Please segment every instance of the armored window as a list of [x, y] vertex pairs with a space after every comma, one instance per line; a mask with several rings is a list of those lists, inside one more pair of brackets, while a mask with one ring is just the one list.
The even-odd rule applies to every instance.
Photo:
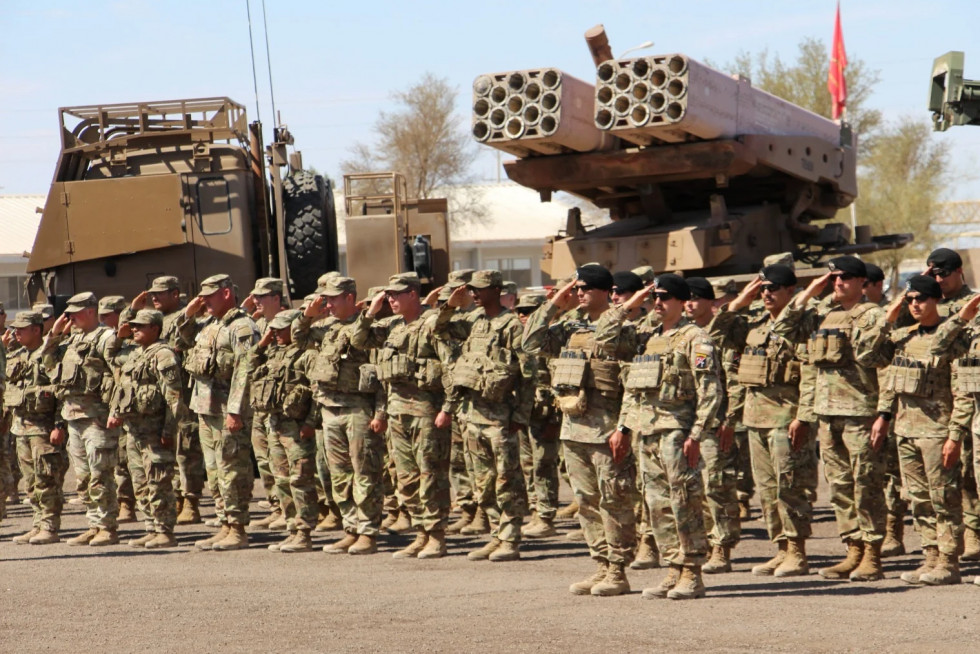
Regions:
[[199, 179], [196, 185], [199, 228], [202, 234], [207, 235], [226, 234], [232, 232], [232, 221], [230, 195], [227, 179], [222, 178]]

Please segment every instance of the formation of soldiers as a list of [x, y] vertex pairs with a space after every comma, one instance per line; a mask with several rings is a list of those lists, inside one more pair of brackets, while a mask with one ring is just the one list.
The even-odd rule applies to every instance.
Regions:
[[[356, 280], [327, 272], [299, 310], [285, 306], [282, 279], [261, 278], [242, 303], [229, 275], [210, 276], [190, 302], [181, 302], [178, 278], [161, 277], [134, 299], [73, 295], [59, 318], [48, 304], [18, 313], [4, 334], [5, 378], [0, 497], [7, 498], [22, 477], [33, 511], [32, 528], [12, 541], [38, 546], [59, 542], [65, 476], [71, 464], [90, 528], [66, 542], [75, 547], [119, 544], [119, 524], [142, 516], [145, 533], [127, 545], [147, 549], [176, 547], [175, 525], [199, 523], [205, 486], [214, 502], [213, 535], [194, 544], [200, 550], [225, 551], [248, 547], [254, 456], [270, 515], [250, 524], [286, 533], [270, 550], [285, 553], [313, 551], [312, 532], [341, 528], [345, 535], [322, 548], [327, 554], [374, 555], [383, 530], [416, 534], [394, 558], [437, 558], [447, 555], [447, 534], [490, 534], [487, 542], [466, 558], [502, 562], [519, 560], [521, 539], [554, 537], [556, 517], [576, 514], [596, 571], [569, 587], [577, 595], [612, 596], [630, 592], [627, 569], [668, 568], [658, 585], [643, 590], [643, 598], [693, 599], [705, 596], [703, 575], [729, 571], [750, 497], [757, 488], [774, 556], [751, 573], [784, 577], [810, 574], [806, 550], [817, 486], [818, 443], [845, 557], [819, 574], [827, 579], [881, 580], [883, 557], [903, 554], [903, 520], [910, 509], [923, 546], [922, 566], [901, 576], [908, 584], [958, 584], [960, 560], [980, 560], [980, 508], [976, 488], [973, 435], [980, 426], [980, 296], [966, 288], [959, 254], [939, 248], [889, 303], [882, 295], [882, 270], [851, 255], [832, 259], [826, 272], [801, 289], [790, 256], [772, 260], [739, 293], [731, 282], [653, 273], [649, 268], [614, 273], [590, 263], [549, 291], [522, 294], [496, 270], [455, 270], [447, 285], [424, 296], [415, 273], [398, 274], [359, 301]], [[558, 490], [563, 471], [574, 493], [574, 504], [559, 511]], [[460, 518], [449, 522], [454, 502]]]

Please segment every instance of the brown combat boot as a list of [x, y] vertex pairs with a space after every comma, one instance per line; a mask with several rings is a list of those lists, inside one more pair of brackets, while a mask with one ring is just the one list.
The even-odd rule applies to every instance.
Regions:
[[397, 520], [399, 516], [399, 512], [396, 508], [395, 510], [389, 511], [387, 515], [381, 524], [381, 529], [388, 530]]
[[496, 549], [501, 546], [502, 542], [499, 538], [494, 537], [482, 547], [467, 554], [467, 558], [472, 561], [487, 560]]
[[805, 550], [805, 539], [799, 538], [788, 540], [784, 559], [774, 571], [774, 576], [779, 577], [800, 576], [804, 576], [809, 574], [808, 562]]
[[402, 509], [396, 521], [388, 527], [388, 530], [393, 533], [400, 533], [408, 531], [412, 528], [411, 518], [407, 510]]
[[961, 583], [961, 576], [959, 566], [959, 560], [957, 554], [948, 554], [939, 552], [938, 560], [935, 566], [929, 571], [920, 576], [920, 583], [927, 585], [951, 585]]
[[571, 519], [577, 516], [579, 508], [578, 502], [573, 501], [572, 503], [560, 509], [556, 513], [556, 519]]
[[297, 536], [297, 530], [292, 530], [285, 539], [279, 542], [275, 543], [269, 545], [267, 549], [273, 552], [277, 552], [281, 551], [281, 548], [286, 545], [293, 541]]
[[569, 590], [572, 594], [579, 595], [589, 595], [594, 586], [604, 580], [608, 572], [609, 564], [605, 559], [596, 559], [597, 568], [595, 572], [584, 580], [571, 584]]
[[138, 548], [142, 548], [156, 536], [156, 535], [153, 531], [145, 533], [143, 536], [135, 539], [131, 539], [127, 544], [131, 547]]
[[334, 531], [342, 528], [342, 518], [337, 510], [331, 509], [328, 514], [318, 525], [322, 523], [324, 531]]
[[228, 536], [230, 529], [227, 524], [221, 524], [219, 531], [210, 537], [196, 542], [195, 547], [202, 550], [212, 550], [214, 544], [221, 541]]
[[454, 534], [458, 533], [464, 528], [471, 524], [477, 511], [477, 507], [472, 505], [470, 506], [461, 507], [461, 514], [458, 519], [448, 526], [445, 533]]
[[523, 537], [534, 539], [550, 537], [554, 536], [558, 533], [553, 524], [553, 520], [542, 518], [536, 514], [534, 519], [527, 525], [522, 528], [521, 533]]
[[127, 502], [119, 504], [119, 511], [117, 521], [120, 524], [124, 524], [137, 522], [135, 511], [133, 506]]
[[420, 529], [417, 532], [415, 540], [405, 548], [397, 551], [391, 556], [396, 559], [409, 558], [416, 558], [418, 555], [424, 548], [428, 540], [428, 535], [424, 530]]
[[180, 525], [191, 524], [200, 524], [202, 520], [199, 507], [199, 499], [194, 497], [185, 496], [183, 505], [176, 519], [176, 524]]
[[310, 534], [310, 529], [298, 529], [295, 536], [290, 542], [281, 545], [279, 551], [283, 553], [290, 553], [309, 552], [313, 550]]
[[93, 547], [98, 547], [112, 545], [120, 543], [117, 531], [114, 529], [104, 529], [100, 528], [97, 535], [87, 544]]
[[492, 562], [501, 562], [516, 561], [520, 559], [519, 543], [511, 541], [500, 541], [499, 546], [491, 552], [487, 558]]
[[739, 508], [739, 517], [740, 521], [747, 521], [751, 519], [751, 510], [750, 505], [748, 500], [743, 500], [738, 502]]
[[489, 519], [482, 507], [478, 507], [473, 519], [470, 524], [462, 528], [459, 533], [463, 535], [476, 535], [490, 533], [491, 527]]
[[924, 560], [921, 566], [915, 570], [904, 572], [899, 577], [905, 582], [911, 584], [919, 584], [923, 583], [921, 577], [931, 571], [937, 564], [939, 560], [939, 552], [937, 546], [926, 546], [923, 548], [924, 556]]
[[45, 528], [40, 530], [37, 534], [31, 537], [28, 541], [29, 544], [34, 545], [41, 545], [52, 544], [60, 542], [59, 534], [56, 531]]
[[590, 589], [590, 594], [594, 596], [615, 596], [628, 593], [630, 592], [630, 586], [625, 573], [625, 565], [620, 563], [609, 563], [606, 576]]
[[286, 531], [288, 528], [288, 523], [286, 518], [284, 514], [280, 510], [277, 517], [268, 526], [269, 531]]
[[642, 569], [653, 569], [659, 567], [659, 553], [653, 535], [642, 535], [639, 539], [634, 559], [630, 564], [630, 568], [639, 570]]
[[964, 529], [963, 540], [964, 543], [963, 552], [958, 559], [965, 561], [976, 561], [980, 560], [980, 537], [976, 531], [968, 527]]
[[904, 555], [906, 552], [903, 541], [904, 533], [904, 524], [901, 517], [893, 514], [888, 514], [886, 520], [886, 531], [885, 538], [882, 544], [881, 551], [882, 558], [886, 558]]
[[702, 571], [707, 574], [715, 574], [731, 572], [731, 561], [730, 556], [731, 548], [726, 546], [714, 546], [710, 557], [706, 564], [703, 566]]
[[[347, 553], [351, 555], [367, 555], [377, 553], [377, 537], [373, 535], [361, 534], [357, 538], [356, 542], [348, 548]], [[423, 558], [420, 553], [418, 558]]]
[[324, 546], [323, 551], [330, 554], [343, 554], [348, 552], [349, 548], [355, 544], [358, 539], [357, 534], [353, 533], [345, 533], [344, 537], [340, 540]]
[[161, 532], [155, 534], [153, 539], [146, 543], [144, 547], [148, 550], [167, 548], [174, 547], [178, 544], [172, 532]]
[[89, 529], [85, 532], [68, 540], [67, 543], [70, 546], [76, 546], [87, 545], [99, 534], [99, 529], [94, 527]]
[[282, 515], [281, 511], [273, 511], [261, 520], [251, 522], [250, 524], [253, 528], [266, 529], [270, 529], [270, 525], [280, 518]]
[[672, 589], [667, 592], [667, 599], [680, 600], [703, 598], [706, 592], [701, 575], [701, 566], [684, 566], [678, 581]]
[[844, 559], [836, 565], [819, 570], [819, 574], [826, 579], [846, 579], [859, 565], [862, 559], [863, 545], [861, 541], [852, 540], [847, 542], [847, 552]]
[[16, 537], [12, 538], [12, 542], [16, 544], [28, 544], [31, 538], [35, 537], [39, 534], [41, 530], [36, 527], [32, 527], [32, 529], [27, 532]]
[[861, 561], [858, 567], [850, 573], [849, 579], [852, 581], [876, 581], [883, 578], [883, 572], [880, 555], [881, 547], [881, 540], [874, 543], [864, 543], [863, 554]]
[[427, 531], [428, 538], [424, 548], [418, 553], [417, 558], [422, 559], [439, 558], [444, 557], [447, 553], [447, 546], [445, 532], [438, 530]]
[[229, 530], [226, 537], [212, 545], [212, 551], [229, 551], [243, 549], [247, 549], [249, 542], [248, 536], [245, 531], [245, 526], [240, 524], [229, 525]]
[[676, 586], [680, 579], [682, 574], [682, 566], [674, 564], [670, 564], [667, 576], [656, 586], [644, 589], [641, 596], [646, 599], [666, 598], [671, 590]]
[[786, 539], [777, 541], [778, 550], [776, 555], [768, 561], [762, 564], [753, 567], [751, 573], [756, 576], [769, 576], [773, 575], [775, 571], [784, 562], [788, 548], [788, 542]]
[[566, 540], [573, 542], [585, 542], [586, 538], [585, 537], [584, 530], [580, 529], [575, 529], [570, 531], [566, 535]]

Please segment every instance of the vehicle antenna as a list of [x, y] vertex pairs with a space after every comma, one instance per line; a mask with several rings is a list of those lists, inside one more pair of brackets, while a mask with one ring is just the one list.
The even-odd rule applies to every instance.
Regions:
[[280, 126], [281, 122], [275, 106], [275, 104], [272, 75], [271, 58], [269, 44], [268, 32], [266, 15], [265, 0], [262, 0], [262, 7], [266, 49], [270, 91], [270, 97], [272, 106], [272, 110], [276, 127]]
[[256, 118], [257, 122], [261, 123], [259, 107], [259, 100], [257, 82], [257, 75], [256, 71], [251, 16], [249, 0], [245, 0], [248, 20], [249, 38], [251, 58], [253, 77], [253, 85], [255, 94], [256, 110]]

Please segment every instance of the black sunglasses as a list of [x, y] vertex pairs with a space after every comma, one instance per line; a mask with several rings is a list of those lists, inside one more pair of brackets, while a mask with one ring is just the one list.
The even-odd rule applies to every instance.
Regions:
[[658, 292], [652, 292], [651, 294], [652, 298], [656, 300], [660, 300], [662, 303], [674, 298], [669, 292], [661, 291]]
[[595, 287], [591, 286], [587, 284], [582, 284], [580, 285], [576, 285], [574, 288], [576, 292], [586, 292], [594, 289]]
[[767, 292], [772, 293], [777, 291], [783, 287], [777, 284], [771, 283], [766, 283], [760, 287], [762, 292]]
[[833, 276], [842, 280], [843, 281], [848, 281], [857, 277], [853, 273], [841, 272], [839, 273], [835, 273]]

